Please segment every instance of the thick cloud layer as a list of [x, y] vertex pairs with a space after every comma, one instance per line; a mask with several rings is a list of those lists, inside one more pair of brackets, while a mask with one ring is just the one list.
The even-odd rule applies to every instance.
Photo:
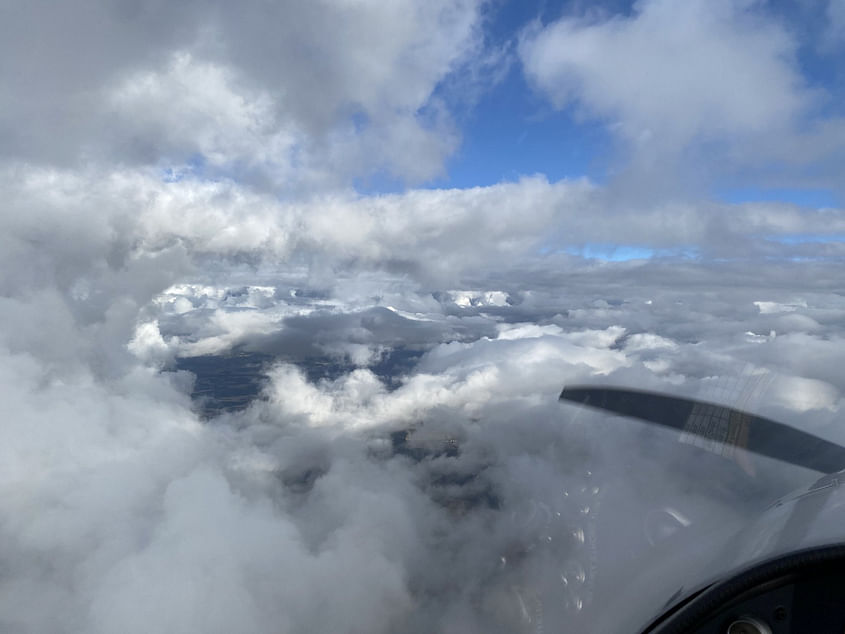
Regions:
[[[627, 576], [661, 535], [647, 524], [650, 510], [679, 505], [694, 525], [735, 528], [769, 500], [813, 475], [766, 461], [725, 460], [648, 428], [562, 406], [556, 400], [563, 384], [597, 382], [641, 387], [740, 405], [841, 442], [845, 302], [841, 298], [843, 212], [781, 203], [621, 202], [618, 191], [583, 178], [551, 182], [541, 174], [487, 187], [364, 195], [350, 189], [355, 180], [388, 173], [412, 183], [436, 175], [458, 140], [447, 83], [481, 74], [489, 63], [479, 2], [156, 3], [98, 2], [81, 9], [36, 2], [0, 8], [0, 98], [0, 402], [0, 630], [7, 632], [433, 632], [590, 631]], [[675, 8], [645, 2], [635, 17], [584, 24], [565, 20], [524, 36], [522, 52], [528, 74], [552, 97], [645, 125], [664, 118], [658, 103], [605, 94], [604, 66], [575, 79], [588, 92], [575, 97], [557, 83], [562, 69], [544, 66], [560, 33], [614, 54], [612, 34], [664, 46], [641, 36]], [[724, 26], [739, 71], [761, 65], [772, 79], [791, 87], [794, 69], [777, 56], [790, 50], [789, 36], [769, 21], [747, 51], [733, 51], [749, 27], [723, 2], [691, 34], [710, 37]], [[195, 379], [179, 363], [211, 356], [253, 359], [254, 399], [242, 409], [208, 408], [191, 400]], [[689, 120], [676, 123], [672, 144], [712, 131], [715, 117], [742, 131], [749, 118], [786, 125], [805, 104], [804, 93], [742, 109], [722, 90], [699, 112], [701, 91], [692, 91]], [[616, 263], [580, 257], [596, 245], [631, 245], [655, 257]], [[657, 608], [677, 587], [666, 587], [647, 597]]]
[[[4, 628], [10, 631], [489, 631], [528, 627], [519, 601], [536, 601], [548, 619], [571, 619], [606, 600], [614, 549], [640, 533], [603, 538], [596, 556], [564, 535], [596, 530], [560, 492], [584, 487], [586, 470], [595, 471], [613, 502], [596, 523], [640, 516], [656, 500], [678, 496], [735, 524], [745, 508], [719, 488], [694, 493], [651, 485], [652, 471], [675, 473], [679, 483], [695, 468], [673, 466], [676, 441], [643, 438], [639, 427], [569, 427], [573, 412], [555, 402], [562, 384], [596, 380], [723, 400], [738, 391], [747, 406], [834, 439], [845, 440], [835, 422], [841, 407], [842, 306], [837, 261], [770, 260], [769, 234], [838, 220], [838, 213], [748, 206], [712, 210], [732, 219], [714, 227], [692, 210], [646, 244], [696, 243], [701, 254], [604, 265], [546, 249], [549, 224], [593, 240], [638, 223], [601, 209], [602, 190], [583, 182], [549, 184], [543, 179], [468, 191], [421, 191], [376, 198], [342, 196], [284, 204], [235, 183], [163, 182], [141, 173], [96, 174], [19, 166], [4, 175], [3, 323], [3, 542], [2, 611]], [[175, 356], [231, 353], [272, 355], [262, 395], [249, 408], [201, 423], [189, 398], [191, 376], [170, 370]], [[603, 570], [574, 595], [547, 581], [566, 566]], [[765, 501], [807, 476], [763, 465], [767, 483], [754, 499]], [[373, 373], [379, 361], [399, 349], [414, 353], [389, 379]], [[341, 368], [324, 381], [308, 381], [308, 366], [328, 361]], [[612, 475], [621, 455], [644, 479], [626, 483]], [[537, 507], [561, 519], [538, 525]], [[592, 224], [580, 218], [585, 208], [595, 209]], [[654, 442], [668, 453], [655, 461]], [[548, 536], [554, 548], [533, 546]], [[708, 253], [733, 255], [719, 263]]]

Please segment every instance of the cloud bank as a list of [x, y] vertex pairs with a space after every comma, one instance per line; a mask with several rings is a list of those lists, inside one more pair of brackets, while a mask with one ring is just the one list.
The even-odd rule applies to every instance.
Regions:
[[[0, 512], [0, 630], [11, 632], [422, 632], [589, 631], [627, 569], [616, 553], [643, 547], [642, 517], [664, 504], [686, 504], [696, 523], [716, 516], [728, 527], [740, 525], [752, 508], [808, 476], [763, 462], [748, 495], [727, 494], [734, 472], [646, 428], [565, 408], [555, 400], [563, 383], [601, 381], [716, 399], [742, 395], [754, 410], [839, 441], [843, 389], [842, 210], [765, 202], [729, 204], [688, 197], [626, 202], [614, 186], [581, 176], [551, 183], [542, 173], [486, 187], [362, 194], [355, 181], [383, 176], [419, 184], [438, 174], [461, 139], [455, 111], [488, 70], [487, 3], [403, 2], [158, 3], [96, 2], [84, 10], [35, 2], [0, 9], [0, 97]], [[649, 144], [645, 131], [660, 128], [660, 155], [680, 155], [692, 140], [729, 136], [746, 141], [773, 130], [789, 131], [814, 102], [793, 63], [791, 34], [749, 4], [671, 6], [649, 1], [624, 18], [564, 19], [523, 33], [519, 51], [527, 77], [557, 106], [576, 102], [588, 115], [614, 119], [625, 142]], [[254, 358], [255, 398], [242, 409], [206, 411], [190, 397], [199, 378], [179, 368], [186, 359]], [[731, 57], [730, 86], [697, 85], [682, 93], [686, 117], [676, 120], [663, 110], [670, 88], [649, 69], [672, 48], [708, 82], [713, 58]], [[633, 246], [650, 256], [618, 263], [583, 257], [592, 246]], [[752, 76], [760, 97], [746, 103], [731, 86]], [[660, 68], [666, 82], [682, 82], [684, 74], [672, 65]], [[624, 53], [634, 51], [624, 78], [613, 72]], [[667, 20], [684, 28], [667, 39], [662, 37]], [[623, 536], [605, 527], [632, 526]]]

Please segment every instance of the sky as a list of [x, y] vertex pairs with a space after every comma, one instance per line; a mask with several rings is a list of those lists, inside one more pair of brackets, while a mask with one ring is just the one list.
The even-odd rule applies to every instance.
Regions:
[[[671, 560], [647, 596], [623, 594], [615, 583], [644, 568], [618, 553], [653, 555], [639, 529], [654, 508], [675, 503], [700, 530], [730, 531], [811, 474], [762, 459], [736, 483], [737, 464], [640, 425], [582, 412], [557, 402], [562, 385], [580, 383], [637, 387], [733, 404], [843, 443], [845, 183], [845, 4], [840, 0], [553, 1], [455, 0], [184, 1], [95, 0], [82, 4], [14, 0], [0, 5], [0, 496], [0, 630], [19, 633], [192, 632], [467, 632], [596, 631], [614, 614], [644, 620], [678, 589]], [[191, 396], [196, 379], [179, 360], [217, 355], [264, 355], [260, 393], [246, 408], [209, 415]], [[702, 577], [735, 563], [713, 557], [699, 571]], [[338, 370], [323, 380], [313, 378], [321, 366]]]

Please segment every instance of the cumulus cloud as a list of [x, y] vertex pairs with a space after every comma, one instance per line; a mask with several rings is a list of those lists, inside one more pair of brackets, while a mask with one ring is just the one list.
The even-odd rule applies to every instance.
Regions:
[[632, 18], [584, 19], [564, 18], [525, 38], [522, 51], [527, 72], [559, 107], [578, 100], [601, 116], [609, 116], [622, 127], [622, 133], [632, 138], [654, 137], [653, 143], [685, 144], [698, 135], [746, 133], [783, 125], [802, 108], [801, 78], [789, 61], [795, 49], [786, 32], [752, 13], [752, 4], [731, 2], [697, 3], [643, 2]]
[[[794, 33], [763, 3], [734, 0], [677, 3], [658, 0], [636, 2], [630, 15], [615, 15], [593, 10], [582, 16], [566, 16], [545, 25], [536, 24], [523, 34], [519, 50], [526, 76], [557, 109], [570, 108], [579, 116], [600, 119], [622, 143], [624, 155], [639, 178], [649, 175], [649, 187], [655, 187], [667, 173], [685, 183], [705, 183], [717, 174], [728, 179], [734, 169], [759, 179], [773, 163], [789, 167], [793, 178], [800, 178], [796, 168], [813, 164], [817, 176], [820, 160], [829, 159], [841, 169], [842, 122], [835, 113], [820, 114], [820, 109], [829, 98], [823, 89], [810, 85], [798, 64], [800, 42]], [[836, 188], [835, 178], [825, 182]], [[776, 173], [782, 183], [783, 170]]]
[[[739, 526], [757, 507], [808, 476], [764, 461], [747, 488], [737, 487], [733, 467], [648, 428], [564, 407], [556, 401], [562, 384], [598, 381], [731, 401], [837, 440], [845, 438], [836, 422], [842, 409], [841, 244], [794, 237], [845, 231], [841, 209], [810, 210], [787, 204], [662, 204], [625, 214], [607, 188], [583, 178], [550, 182], [542, 174], [485, 187], [363, 195], [349, 189], [350, 180], [385, 169], [412, 182], [436, 175], [457, 139], [442, 86], [487, 58], [478, 2], [133, 3], [115, 0], [75, 7], [36, 2], [0, 8], [0, 104], [0, 400], [0, 630], [12, 632], [509, 632], [563, 624], [589, 632], [627, 574], [618, 552], [653, 552], [644, 517], [665, 504], [682, 505], [696, 527], [718, 517], [723, 529]], [[689, 87], [689, 118], [670, 124], [673, 144], [730, 130], [784, 127], [807, 105], [791, 65], [789, 34], [743, 5], [716, 3], [716, 11], [649, 2], [628, 19], [564, 20], [524, 36], [522, 55], [537, 84], [555, 98], [624, 121], [630, 139], [663, 121], [665, 89], [632, 57], [630, 82], [604, 92], [619, 36], [656, 58], [671, 44], [652, 35], [669, 20], [713, 55], [737, 55], [732, 80], [757, 71], [787, 93], [779, 102], [747, 103], [727, 91]], [[578, 257], [572, 248], [591, 243], [631, 244], [672, 253], [615, 264]], [[207, 408], [191, 396], [203, 380], [198, 362], [217, 369], [240, 406]], [[639, 80], [655, 98], [628, 99]], [[676, 587], [653, 595], [655, 610]], [[561, 53], [561, 33], [578, 45]], [[609, 56], [582, 56], [597, 46]], [[236, 373], [221, 360], [245, 363]]]
[[85, 11], [35, 2], [4, 9], [2, 56], [15, 62], [4, 66], [0, 135], [5, 155], [68, 165], [78, 160], [183, 166], [199, 153], [214, 167], [236, 170], [292, 188], [342, 183], [373, 170], [386, 170], [414, 182], [435, 176], [456, 142], [448, 114], [433, 97], [435, 87], [445, 77], [467, 64], [482, 45], [478, 28], [480, 5], [475, 0], [428, 3], [281, 3], [232, 6], [213, 2], [185, 2], [177, 9], [158, 3], [137, 4], [121, 1], [95, 2]]

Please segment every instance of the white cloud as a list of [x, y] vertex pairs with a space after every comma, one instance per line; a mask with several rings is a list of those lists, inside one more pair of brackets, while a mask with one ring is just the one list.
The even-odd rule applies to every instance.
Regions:
[[[765, 176], [774, 164], [788, 170], [790, 182], [837, 188], [843, 127], [836, 114], [824, 114], [821, 108], [830, 98], [823, 89], [812, 86], [798, 65], [798, 36], [763, 2], [732, 0], [674, 2], [667, 0], [642, 0], [634, 4], [631, 15], [611, 15], [593, 11], [582, 17], [565, 16], [545, 26], [535, 25], [523, 34], [519, 50], [526, 76], [557, 109], [571, 108], [576, 118], [601, 120], [622, 144], [622, 165], [633, 171], [625, 194], [630, 198], [636, 190], [646, 196], [648, 190], [688, 195], [691, 188], [707, 187], [712, 182], [752, 182], [783, 187], [784, 169], [768, 181]], [[813, 166], [812, 179], [801, 176], [800, 167]]]
[[[429, 178], [456, 144], [448, 109], [434, 97], [440, 84], [482, 52], [478, 2], [346, 1], [294, 3], [135, 3], [111, 0], [80, 8], [34, 2], [2, 10], [0, 84], [0, 323], [0, 544], [0, 630], [45, 632], [513, 631], [520, 612], [508, 613], [515, 584], [558, 559], [529, 555], [539, 537], [564, 545], [584, 514], [562, 499], [594, 461], [625, 462], [656, 494], [675, 481], [645, 454], [635, 425], [567, 425], [572, 414], [555, 400], [563, 382], [606, 381], [697, 395], [716, 382], [742, 381], [742, 367], [779, 372], [757, 405], [768, 414], [836, 435], [843, 382], [841, 266], [837, 260], [792, 261], [805, 247], [775, 242], [772, 236], [845, 230], [842, 211], [813, 212], [786, 205], [659, 205], [636, 215], [620, 213], [605, 189], [585, 180], [550, 183], [542, 176], [467, 190], [414, 190], [380, 197], [354, 194], [345, 185], [384, 166], [409, 179]], [[747, 33], [749, 16], [720, 3], [723, 14], [693, 25], [691, 9], [651, 2], [630, 20], [557, 23], [523, 48], [558, 55], [554, 38], [563, 31], [585, 52], [600, 44], [610, 58], [573, 57], [600, 78], [581, 105], [646, 127], [667, 112], [652, 99], [625, 99], [643, 68], [632, 61], [633, 82], [604, 93], [608, 64], [621, 54], [611, 35], [625, 38], [655, 58], [668, 44], [645, 37], [671, 16], [701, 46], [724, 32], [726, 51], [748, 38], [729, 80], [756, 69], [783, 89], [791, 67], [771, 57], [791, 51], [789, 39], [767, 21], [758, 35]], [[264, 395], [247, 409], [201, 422], [190, 400], [191, 376], [158, 370], [179, 354], [225, 353], [236, 347], [289, 361], [271, 366]], [[691, 123], [671, 125], [677, 143], [728, 126], [779, 126], [803, 106], [800, 96], [763, 106], [690, 87]], [[696, 246], [700, 260], [657, 259], [625, 264], [587, 262], [559, 251], [567, 245], [589, 242]], [[539, 498], [560, 521], [554, 537], [523, 520], [525, 503]], [[637, 479], [617, 490], [627, 520], [640, 502]], [[341, 376], [314, 382], [300, 367], [316, 359]], [[501, 574], [501, 556], [524, 551], [525, 567]], [[402, 352], [389, 383], [379, 378], [377, 365]], [[731, 510], [703, 495], [696, 509]], [[638, 78], [659, 96], [669, 90], [655, 79]], [[589, 557], [561, 545], [561, 557]], [[389, 434], [414, 429], [404, 442]]]
[[824, 408], [831, 410], [835, 409], [841, 396], [841, 392], [828, 383], [822, 381], [793, 376], [781, 379], [777, 384], [777, 389], [772, 392], [777, 402], [796, 411], [802, 412], [808, 410]]
[[755, 301], [754, 304], [757, 307], [761, 314], [767, 314], [789, 312], [797, 311], [800, 308], [805, 308], [807, 307], [805, 302], [799, 302], [786, 304], [782, 304], [777, 302], [763, 301]]
[[32, 2], [4, 11], [0, 55], [16, 62], [0, 71], [0, 133], [5, 157], [72, 165], [74, 161], [179, 166], [201, 153], [210, 166], [245, 174], [257, 183], [267, 179], [290, 190], [347, 184], [351, 178], [384, 169], [402, 179], [425, 180], [440, 172], [444, 158], [454, 149], [456, 136], [447, 113], [432, 96], [443, 78], [465, 66], [483, 48], [479, 29], [480, 3], [475, 0], [377, 2], [265, 3], [182, 3], [178, 9], [158, 3], [135, 7], [120, 0], [102, 0], [84, 11]]
[[152, 321], [141, 323], [136, 328], [133, 336], [127, 345], [130, 352], [150, 365], [162, 364], [166, 361], [170, 361], [173, 355], [171, 349], [162, 337], [157, 319]]
[[110, 89], [108, 106], [120, 120], [120, 125], [147, 142], [153, 155], [164, 159], [177, 159], [200, 155], [213, 166], [226, 168], [236, 161], [283, 170], [290, 169], [291, 157], [298, 140], [296, 126], [276, 121], [275, 105], [271, 93], [254, 91], [238, 85], [237, 70], [194, 58], [189, 52], [175, 52], [164, 68], [137, 72]]
[[669, 349], [677, 349], [678, 344], [670, 339], [649, 333], [639, 333], [630, 336], [625, 343], [625, 350], [631, 352], [636, 352], [652, 350]]
[[806, 104], [801, 78], [794, 64], [795, 45], [785, 30], [759, 13], [755, 3], [732, 1], [674, 3], [660, 0], [638, 2], [632, 18], [615, 17], [599, 20], [564, 18], [524, 37], [521, 49], [526, 72], [559, 107], [573, 101], [582, 105], [587, 111], [620, 124], [624, 136], [650, 144], [684, 145], [697, 136], [712, 137], [776, 130], [788, 124]]
[[[745, 264], [601, 266], [531, 252], [550, 222], [565, 222], [591, 200], [592, 185], [533, 180], [466, 192], [422, 192], [378, 198], [337, 197], [332, 207], [274, 201], [231, 183], [163, 183], [152, 177], [17, 170], [4, 181], [7, 209], [30, 211], [0, 215], [4, 252], [0, 386], [9, 422], [0, 431], [1, 538], [16, 547], [4, 556], [0, 587], [2, 625], [47, 632], [157, 629], [267, 631], [341, 630], [382, 631], [495, 630], [498, 583], [488, 567], [510, 543], [532, 537], [509, 519], [525, 499], [572, 480], [574, 465], [554, 453], [575, 444], [556, 398], [562, 383], [600, 380], [697, 394], [712, 376], [733, 377], [745, 363], [779, 367], [781, 396], [762, 401], [767, 413], [824, 429], [841, 408], [841, 325], [845, 307], [830, 291], [839, 281], [839, 264], [821, 262], [807, 280], [798, 263], [771, 265], [759, 276], [748, 277]], [[293, 356], [305, 346], [360, 355], [412, 343], [427, 352], [396, 386], [386, 386], [367, 368], [316, 385], [290, 364], [271, 370], [265, 400], [203, 425], [190, 410], [183, 377], [156, 373], [128, 355], [127, 345], [155, 364], [172, 351], [161, 347], [193, 342], [218, 348], [243, 343]], [[457, 439], [461, 457], [415, 461], [403, 454], [392, 457], [388, 432], [415, 426], [423, 430], [408, 450]], [[635, 461], [636, 426], [619, 425], [601, 444], [612, 457], [618, 449]], [[329, 285], [315, 290], [300, 259], [308, 256], [343, 273]], [[351, 214], [367, 220], [354, 236], [335, 231], [329, 220]], [[228, 269], [225, 259], [247, 253], [266, 258], [258, 270]], [[473, 288], [469, 295], [444, 291], [422, 280], [446, 275], [449, 288]], [[796, 308], [788, 314], [760, 312], [754, 301]], [[779, 330], [776, 339], [747, 343], [745, 333]], [[400, 274], [386, 270], [400, 256], [419, 268]], [[505, 513], [477, 503], [490, 489]], [[754, 214], [737, 232], [756, 231], [761, 221]]]

